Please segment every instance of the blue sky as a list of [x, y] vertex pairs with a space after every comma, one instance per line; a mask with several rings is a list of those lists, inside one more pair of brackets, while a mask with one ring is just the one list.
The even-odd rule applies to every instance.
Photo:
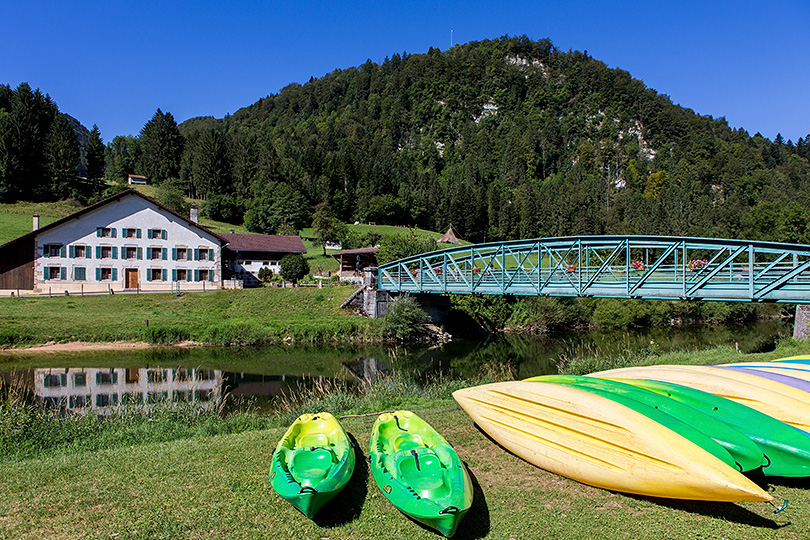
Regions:
[[141, 1], [33, 1], [0, 0], [0, 83], [15, 87], [24, 81], [50, 95], [60, 108], [89, 127], [97, 123], [106, 143], [116, 135], [137, 134], [158, 108], [172, 113], [178, 123], [195, 116], [209, 115], [220, 118], [294, 82], [302, 83], [340, 68], [356, 66], [368, 59], [377, 62], [396, 52], [424, 53], [432, 46], [444, 50], [455, 44], [507, 35], [526, 35], [533, 39], [549, 38], [559, 50], [584, 50], [609, 66], [623, 69], [675, 102], [700, 114], [726, 118], [730, 126], [773, 139], [778, 133], [794, 142], [810, 132], [810, 2], [799, 0], [768, 2], [709, 0], [680, 2], [649, 0], [641, 2], [557, 0], [551, 1], [359, 1], [347, 2]]

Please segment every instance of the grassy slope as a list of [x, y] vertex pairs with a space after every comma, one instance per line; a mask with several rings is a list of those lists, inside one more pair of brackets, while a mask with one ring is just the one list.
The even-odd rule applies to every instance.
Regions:
[[371, 324], [368, 320], [358, 318], [340, 310], [339, 306], [355, 289], [349, 286], [322, 288], [270, 288], [235, 290], [220, 290], [203, 293], [187, 293], [180, 297], [170, 294], [115, 295], [21, 298], [0, 298], [0, 336], [17, 336], [23, 344], [70, 341], [107, 341], [139, 339], [147, 319], [150, 326], [185, 327], [191, 332], [192, 339], [198, 339], [209, 327], [228, 322], [254, 324], [273, 331], [276, 335], [298, 336], [317, 330], [327, 334], [331, 332], [339, 333], [352, 325]]
[[[352, 480], [342, 495], [323, 509], [314, 522], [306, 519], [271, 490], [268, 475], [271, 453], [284, 428], [129, 447], [99, 452], [32, 460], [0, 465], [0, 538], [248, 538], [436, 539], [438, 535], [405, 518], [388, 503], [372, 479], [365, 460], [372, 418], [344, 418], [343, 425], [357, 441], [357, 467]], [[575, 538], [592, 539], [615, 538], [657, 539], [664, 538], [801, 538], [809, 528], [807, 481], [776, 485], [777, 496], [791, 499], [789, 510], [775, 517], [769, 505], [758, 503], [722, 503], [656, 500], [614, 493], [582, 485], [534, 467], [498, 447], [475, 428], [469, 418], [448, 400], [446, 408], [418, 412], [450, 440], [471, 472], [475, 486], [474, 505], [462, 524], [455, 538]]]

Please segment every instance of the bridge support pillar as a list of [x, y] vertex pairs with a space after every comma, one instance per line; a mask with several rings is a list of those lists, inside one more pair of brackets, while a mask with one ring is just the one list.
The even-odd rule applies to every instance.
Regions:
[[797, 304], [796, 309], [794, 324], [793, 338], [799, 340], [807, 339], [810, 332], [810, 305], [804, 304]]

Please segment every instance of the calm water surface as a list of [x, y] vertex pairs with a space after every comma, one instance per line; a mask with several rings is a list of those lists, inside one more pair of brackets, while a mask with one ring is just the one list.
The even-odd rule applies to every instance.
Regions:
[[499, 336], [482, 341], [456, 340], [435, 348], [411, 347], [281, 346], [245, 349], [206, 348], [45, 354], [20, 353], [4, 359], [0, 367], [0, 375], [6, 382], [13, 381], [30, 389], [47, 405], [68, 410], [96, 409], [103, 412], [123, 403], [144, 404], [163, 400], [211, 403], [227, 393], [233, 396], [263, 400], [317, 378], [370, 379], [395, 371], [411, 374], [417, 381], [439, 374], [446, 377], [473, 377], [486, 365], [509, 364], [520, 378], [557, 372], [558, 362], [579, 357], [614, 355], [637, 351], [653, 342], [658, 350], [699, 350], [723, 344], [739, 347], [743, 353], [771, 348], [778, 336], [791, 336], [791, 323], [768, 321], [740, 327], [703, 327], [651, 329], [582, 333], [559, 333], [539, 337]]

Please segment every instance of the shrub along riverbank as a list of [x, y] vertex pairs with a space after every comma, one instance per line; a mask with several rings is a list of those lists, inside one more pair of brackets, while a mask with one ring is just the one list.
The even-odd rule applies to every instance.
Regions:
[[[767, 481], [777, 498], [789, 498], [789, 509], [775, 516], [770, 506], [758, 503], [717, 503], [654, 499], [624, 495], [585, 486], [539, 469], [504, 451], [476, 428], [450, 397], [455, 388], [513, 377], [509, 372], [492, 365], [473, 381], [435, 380], [421, 386], [397, 376], [353, 387], [337, 383], [314, 385], [294, 395], [279, 399], [271, 411], [241, 410], [223, 416], [227, 403], [212, 411], [158, 407], [146, 412], [127, 410], [108, 418], [49, 415], [27, 399], [24, 390], [6, 385], [0, 396], [0, 538], [279, 538], [395, 538], [436, 539], [436, 534], [407, 519], [388, 503], [370, 477], [366, 461], [370, 429], [377, 412], [401, 408], [414, 409], [451, 441], [474, 478], [475, 501], [456, 538], [689, 538], [801, 538], [810, 527], [810, 516], [804, 510], [810, 502], [810, 485], [804, 480]], [[344, 494], [324, 508], [314, 521], [307, 520], [271, 490], [268, 476], [271, 454], [286, 425], [299, 413], [329, 410], [338, 416], [357, 444], [357, 468]], [[647, 353], [634, 359], [640, 363], [710, 363], [763, 360], [810, 352], [808, 344], [785, 341], [772, 353], [741, 355], [726, 347], [687, 355]], [[627, 364], [627, 358], [611, 363], [605, 358], [601, 367]]]

